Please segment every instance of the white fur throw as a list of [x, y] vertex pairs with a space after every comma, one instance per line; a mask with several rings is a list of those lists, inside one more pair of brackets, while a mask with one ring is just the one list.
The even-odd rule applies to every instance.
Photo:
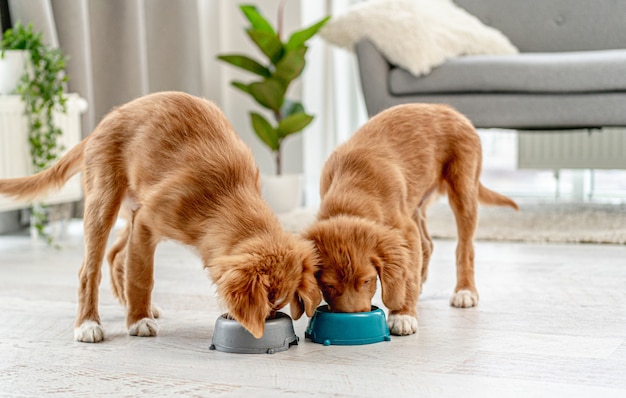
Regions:
[[483, 24], [480, 20], [455, 4], [450, 0], [371, 0], [354, 6], [345, 13], [331, 19], [320, 31], [321, 37], [332, 44], [351, 50], [356, 42], [364, 38], [369, 39], [383, 54], [389, 62], [405, 69], [417, 76], [429, 73], [435, 67], [454, 57], [465, 55], [492, 54], [513, 54], [518, 52], [517, 48], [499, 31]]

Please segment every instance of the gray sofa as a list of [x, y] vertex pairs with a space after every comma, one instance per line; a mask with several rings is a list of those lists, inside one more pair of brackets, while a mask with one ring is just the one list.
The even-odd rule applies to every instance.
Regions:
[[[393, 105], [410, 102], [448, 103], [469, 117], [478, 128], [497, 128], [531, 130], [593, 129], [611, 126], [626, 126], [626, 0], [454, 0], [457, 4], [489, 25], [502, 31], [520, 51], [518, 55], [469, 56], [452, 59], [425, 76], [417, 77], [387, 62], [380, 52], [366, 39], [357, 43], [356, 50], [364, 96], [369, 116]], [[623, 161], [626, 168], [626, 154], [622, 154]]]

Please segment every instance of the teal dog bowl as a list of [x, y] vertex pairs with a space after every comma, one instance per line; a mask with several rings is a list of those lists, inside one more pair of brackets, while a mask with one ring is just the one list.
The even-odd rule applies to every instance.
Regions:
[[326, 346], [333, 345], [359, 345], [376, 343], [384, 341], [391, 341], [390, 333], [383, 310], [375, 306], [369, 312], [347, 313], [335, 313], [330, 311], [328, 305], [322, 305], [317, 308], [313, 316], [310, 320], [307, 328], [305, 332], [305, 337], [316, 343], [320, 343]]

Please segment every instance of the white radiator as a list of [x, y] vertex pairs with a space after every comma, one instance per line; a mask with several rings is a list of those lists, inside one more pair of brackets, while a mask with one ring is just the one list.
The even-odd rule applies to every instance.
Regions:
[[518, 132], [518, 168], [524, 169], [626, 169], [626, 128], [604, 128], [591, 130], [541, 131]]
[[[23, 114], [24, 106], [18, 95], [0, 95], [0, 178], [9, 178], [25, 176], [32, 174], [32, 169], [29, 150], [27, 126], [27, 121]], [[82, 139], [80, 115], [87, 110], [87, 102], [75, 94], [69, 94], [67, 104], [67, 114], [55, 114], [55, 123], [64, 132], [60, 138], [60, 143], [66, 151], [78, 143]], [[43, 201], [49, 204], [55, 204], [75, 201], [82, 198], [82, 190], [80, 176], [76, 175], [61, 190], [49, 195]], [[29, 207], [29, 203], [16, 201], [0, 195], [0, 212]]]

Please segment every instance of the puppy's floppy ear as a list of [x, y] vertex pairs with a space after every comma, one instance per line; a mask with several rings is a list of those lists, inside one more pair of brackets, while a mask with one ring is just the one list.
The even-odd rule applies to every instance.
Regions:
[[392, 310], [401, 308], [405, 301], [406, 293], [406, 279], [408, 276], [408, 270], [410, 258], [407, 243], [400, 235], [391, 231], [380, 230], [378, 234], [375, 253], [371, 260], [377, 270], [380, 280], [382, 291], [382, 300], [386, 307]]
[[224, 256], [216, 258], [209, 267], [217, 285], [218, 295], [225, 304], [230, 315], [235, 319], [256, 338], [263, 337], [265, 321], [270, 312], [268, 301], [268, 293], [263, 275], [256, 271], [256, 267], [250, 265], [254, 263], [254, 258], [249, 255], [236, 255], [232, 256]]
[[312, 317], [316, 308], [320, 304], [322, 297], [315, 276], [317, 269], [317, 257], [313, 248], [313, 244], [310, 242], [310, 253], [305, 256], [302, 263], [302, 271], [300, 283], [290, 302], [290, 310], [292, 318], [298, 320], [305, 311], [308, 317]]

